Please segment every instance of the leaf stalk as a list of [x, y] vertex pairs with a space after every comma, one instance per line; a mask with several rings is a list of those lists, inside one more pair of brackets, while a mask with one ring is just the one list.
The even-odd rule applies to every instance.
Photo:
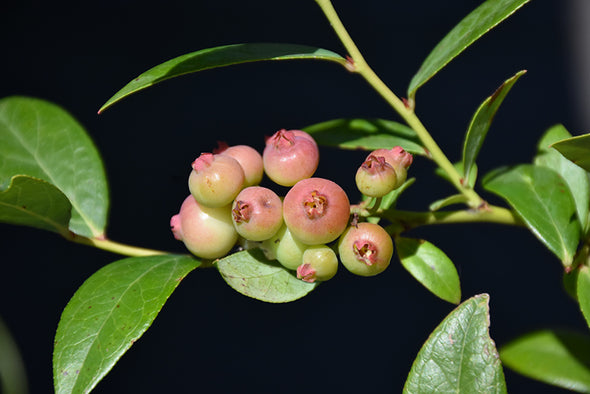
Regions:
[[106, 239], [88, 238], [76, 234], [70, 233], [70, 237], [66, 237], [67, 240], [81, 244], [94, 247], [100, 249], [127, 256], [136, 257], [170, 254], [170, 252], [144, 248], [125, 244]]

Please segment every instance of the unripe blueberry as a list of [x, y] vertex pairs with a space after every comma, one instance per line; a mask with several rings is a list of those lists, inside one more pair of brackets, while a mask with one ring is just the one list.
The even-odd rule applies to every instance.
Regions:
[[215, 259], [226, 255], [232, 248], [238, 240], [238, 235], [232, 223], [230, 206], [212, 208], [198, 204], [191, 194], [184, 201], [178, 214], [172, 217], [170, 223], [172, 231], [176, 239], [183, 241], [189, 251], [199, 257], [207, 259]]
[[282, 202], [278, 195], [273, 191], [267, 188], [259, 186], [253, 186], [243, 189], [237, 196], [232, 205], [232, 219], [235, 227], [238, 233], [247, 240], [256, 241], [262, 241], [270, 238], [277, 233], [283, 223], [282, 212]]
[[304, 243], [310, 245], [326, 244], [338, 238], [347, 226], [350, 213], [350, 205], [347, 195], [341, 187], [332, 181], [321, 178], [309, 178], [300, 181], [291, 188], [285, 197], [283, 204], [283, 215], [285, 223], [295, 238]]
[[329, 247], [325, 245], [316, 245], [314, 246], [310, 246], [303, 254], [303, 262], [297, 269], [297, 277], [304, 281], [312, 283], [316, 281], [325, 281], [331, 279], [336, 274], [338, 267], [338, 259], [335, 252]]
[[261, 181], [263, 176], [264, 170], [262, 157], [258, 151], [251, 147], [246, 145], [226, 146], [221, 146], [221, 143], [219, 148], [216, 153], [229, 156], [235, 159], [243, 167], [245, 178], [244, 187], [258, 185]]
[[203, 206], [214, 207], [222, 207], [231, 204], [234, 199], [243, 187], [245, 176], [242, 168], [238, 161], [227, 155], [216, 155], [209, 153], [202, 153], [192, 164], [192, 169], [189, 179], [189, 189], [194, 198]]
[[338, 245], [338, 252], [342, 263], [352, 273], [362, 276], [373, 276], [382, 272], [389, 266], [393, 253], [394, 248], [392, 239], [389, 235], [380, 225], [367, 222], [362, 222], [355, 226], [351, 226], [341, 235]]
[[362, 194], [372, 197], [382, 197], [384, 196], [399, 186], [396, 173], [392, 166], [386, 162], [384, 156], [376, 156], [370, 154], [357, 171], [355, 178], [357, 187]]
[[372, 152], [369, 156], [372, 155], [378, 157], [380, 156], [385, 158], [385, 161], [392, 166], [396, 173], [397, 177], [397, 185], [394, 189], [402, 185], [405, 181], [407, 177], [407, 170], [413, 161], [413, 157], [410, 153], [406, 151], [400, 146], [396, 146], [391, 149], [378, 149]]
[[298, 266], [302, 264], [304, 252], [309, 246], [294, 238], [288, 228], [283, 223], [283, 225], [276, 235], [268, 240], [264, 241], [261, 246], [267, 258], [276, 260], [287, 269], [296, 270]]
[[276, 183], [283, 186], [291, 186], [303, 179], [311, 177], [315, 172], [319, 163], [319, 151], [316, 143], [310, 135], [300, 130], [283, 130], [276, 131], [274, 135], [267, 139], [265, 148], [263, 152], [263, 159], [264, 169], [269, 178]]

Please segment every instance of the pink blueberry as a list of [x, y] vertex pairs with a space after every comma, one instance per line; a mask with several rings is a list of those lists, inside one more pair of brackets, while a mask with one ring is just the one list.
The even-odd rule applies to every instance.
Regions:
[[207, 259], [214, 259], [225, 256], [231, 250], [238, 240], [238, 234], [233, 225], [231, 217], [231, 207], [228, 205], [224, 207], [214, 207], [216, 208], [201, 206], [190, 194], [184, 201], [178, 214], [173, 216], [170, 221], [171, 229], [175, 238], [182, 241], [190, 252], [199, 257]]
[[285, 197], [283, 204], [283, 215], [285, 223], [294, 237], [303, 243], [311, 245], [325, 244], [337, 239], [347, 226], [350, 213], [350, 205], [348, 197], [342, 188], [332, 181], [322, 178], [309, 178], [300, 181], [291, 188]]
[[275, 192], [267, 188], [259, 186], [252, 186], [244, 189], [237, 196], [232, 205], [232, 219], [235, 227], [238, 233], [247, 240], [256, 241], [262, 241], [273, 237], [278, 231], [283, 223], [282, 210], [282, 201]]
[[319, 165], [319, 151], [316, 143], [310, 135], [300, 130], [289, 130], [281, 129], [267, 139], [265, 148], [263, 152], [263, 162], [265, 172], [272, 181], [283, 186], [291, 186], [303, 179], [312, 177]]
[[262, 180], [264, 172], [263, 162], [261, 154], [253, 148], [247, 145], [236, 145], [234, 146], [220, 146], [216, 153], [229, 156], [237, 160], [244, 170], [245, 178], [244, 187], [258, 185]]

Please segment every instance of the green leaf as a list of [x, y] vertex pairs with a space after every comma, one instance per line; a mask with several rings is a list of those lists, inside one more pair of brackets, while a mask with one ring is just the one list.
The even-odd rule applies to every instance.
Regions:
[[89, 393], [111, 369], [120, 358], [141, 336], [149, 327], [171, 294], [186, 275], [200, 265], [199, 261], [187, 256], [171, 255], [126, 258], [112, 263], [104, 267], [91, 276], [76, 292], [64, 310], [57, 329], [53, 359], [53, 366], [55, 393]]
[[331, 51], [319, 48], [301, 45], [272, 43], [246, 43], [222, 46], [205, 49], [190, 53], [174, 58], [152, 68], [138, 76], [121, 89], [100, 108], [99, 113], [124, 98], [138, 91], [175, 77], [204, 70], [244, 63], [260, 61], [310, 59], [322, 60], [335, 62], [345, 66], [347, 62], [343, 57]]
[[562, 278], [562, 284], [565, 291], [572, 299], [578, 302], [577, 290], [577, 286], [578, 276], [579, 270], [575, 269], [568, 272], [568, 270], [564, 270]]
[[468, 175], [471, 168], [474, 163], [479, 152], [496, 113], [506, 96], [516, 82], [527, 71], [524, 70], [517, 73], [512, 77], [504, 82], [492, 95], [485, 99], [476, 111], [473, 116], [467, 131], [465, 138], [463, 152], [464, 176]]
[[488, 294], [481, 294], [473, 297], [464, 302], [448, 315], [432, 333], [421, 349], [413, 364], [404, 388], [403, 393], [506, 393], [506, 387], [502, 367], [493, 341], [489, 336], [489, 310], [488, 306], [489, 298]]
[[578, 271], [576, 287], [577, 298], [582, 312], [586, 320], [588, 326], [590, 327], [590, 270], [588, 266], [582, 266]]
[[459, 304], [461, 297], [461, 293], [459, 277], [456, 268], [450, 259], [438, 248], [432, 244], [424, 240], [399, 237], [395, 241], [397, 252], [400, 260], [405, 269], [409, 271], [414, 278], [434, 294], [444, 300], [455, 304]]
[[294, 272], [288, 270], [276, 262], [266, 259], [262, 251], [258, 249], [251, 249], [233, 254], [217, 261], [216, 265], [225, 281], [234, 289], [240, 293], [259, 300], [272, 303], [290, 302], [303, 297], [316, 288], [318, 283], [308, 283], [296, 278]]
[[0, 222], [12, 224], [29, 226], [59, 233], [65, 236], [68, 232], [68, 225], [71, 214], [71, 205], [67, 198], [61, 191], [51, 184], [44, 181], [26, 176], [19, 175], [12, 178], [8, 189], [0, 192]]
[[501, 359], [505, 366], [527, 377], [570, 390], [574, 390], [579, 392], [590, 393], [590, 338], [586, 335], [558, 330], [543, 330], [527, 334], [501, 347], [500, 352]]
[[436, 211], [443, 208], [451, 205], [460, 204], [466, 204], [469, 200], [462, 194], [455, 194], [442, 199], [437, 200], [429, 205], [429, 211]]
[[408, 88], [408, 97], [413, 100], [418, 89], [452, 60], [478, 39], [516, 11], [530, 0], [487, 0], [468, 15], [445, 36], [430, 53], [412, 79]]
[[318, 144], [325, 146], [332, 146], [344, 149], [354, 149], [373, 150], [383, 148], [390, 149], [396, 146], [401, 146], [407, 151], [413, 154], [427, 155], [426, 150], [422, 146], [420, 141], [415, 132], [409, 127], [397, 122], [381, 119], [335, 119], [305, 127], [303, 130], [313, 135]]
[[580, 237], [580, 226], [576, 216], [576, 208], [570, 191], [563, 179], [554, 171], [545, 167], [525, 164], [516, 166], [504, 171], [498, 171], [488, 174], [484, 180], [484, 188], [504, 198], [522, 218], [534, 235], [550, 249], [562, 262], [566, 267], [571, 265]]
[[54, 185], [67, 196], [72, 206], [71, 219], [68, 227], [74, 233], [88, 237], [103, 237], [104, 233], [109, 202], [107, 182], [101, 158], [94, 144], [80, 124], [68, 113], [56, 105], [39, 99], [16, 96], [0, 99], [0, 189], [5, 189], [14, 175], [26, 175], [44, 180]]
[[572, 162], [587, 171], [590, 171], [590, 133], [569, 138], [553, 143], [551, 146], [561, 153], [565, 157]]
[[552, 169], [562, 176], [572, 193], [576, 206], [577, 215], [583, 229], [587, 229], [590, 203], [590, 185], [587, 172], [567, 159], [553, 148], [550, 148], [551, 144], [564, 139], [570, 138], [571, 134], [567, 131], [563, 125], [555, 125], [547, 130], [539, 141], [537, 154], [534, 160], [534, 164], [547, 167]]

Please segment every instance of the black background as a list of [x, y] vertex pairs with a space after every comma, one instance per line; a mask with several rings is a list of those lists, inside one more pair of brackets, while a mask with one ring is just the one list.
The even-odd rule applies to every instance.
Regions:
[[[111, 240], [183, 253], [183, 245], [173, 239], [167, 224], [188, 192], [186, 181], [192, 160], [202, 151], [210, 151], [221, 138], [231, 144], [247, 143], [262, 150], [264, 137], [281, 128], [300, 128], [320, 121], [345, 117], [377, 117], [399, 120], [381, 98], [360, 78], [331, 63], [307, 61], [249, 64], [199, 73], [171, 80], [126, 99], [99, 116], [95, 112], [109, 97], [138, 74], [175, 56], [212, 46], [244, 42], [285, 42], [312, 45], [346, 54], [314, 1], [199, 2], [155, 1], [47, 2], [25, 0], [0, 6], [0, 95], [20, 94], [44, 98], [63, 106], [85, 125], [103, 155], [111, 188], [111, 204], [108, 234]], [[453, 307], [427, 292], [394, 260], [386, 273], [374, 278], [353, 277], [342, 269], [335, 278], [304, 299], [283, 306], [263, 303], [237, 294], [212, 270], [196, 270], [182, 282], [150, 329], [96, 388], [96, 393], [167, 392], [239, 393], [400, 392], [414, 357], [427, 336]], [[497, 115], [478, 162], [481, 175], [498, 166], [531, 161], [539, 135], [552, 124], [563, 122], [575, 135], [585, 131], [574, 100], [575, 77], [568, 28], [567, 1], [533, 1], [459, 57], [417, 93], [417, 113], [451, 159], [460, 159], [462, 138], [473, 111], [500, 83], [522, 69], [530, 70], [514, 87]], [[526, 230], [493, 225], [476, 224], [419, 229], [410, 234], [426, 238], [444, 250], [459, 268], [464, 299], [483, 292], [491, 294], [491, 334], [499, 346], [525, 332], [542, 327], [588, 329], [575, 304], [562, 292], [560, 263]], [[54, 234], [1, 224], [0, 314], [14, 335], [25, 361], [31, 393], [52, 392], [51, 358], [53, 337], [62, 309], [85, 278], [119, 256], [64, 241]], [[476, 0], [434, 1], [335, 1], [335, 6], [370, 65], [397, 94], [403, 95], [412, 75], [437, 41], [481, 1]], [[402, 209], [426, 210], [429, 202], [454, 192], [432, 174], [433, 165], [418, 157], [410, 172], [418, 180], [399, 202]], [[353, 201], [359, 197], [351, 182], [363, 154], [324, 149], [318, 174], [343, 184]], [[562, 392], [505, 370], [509, 392]]]

